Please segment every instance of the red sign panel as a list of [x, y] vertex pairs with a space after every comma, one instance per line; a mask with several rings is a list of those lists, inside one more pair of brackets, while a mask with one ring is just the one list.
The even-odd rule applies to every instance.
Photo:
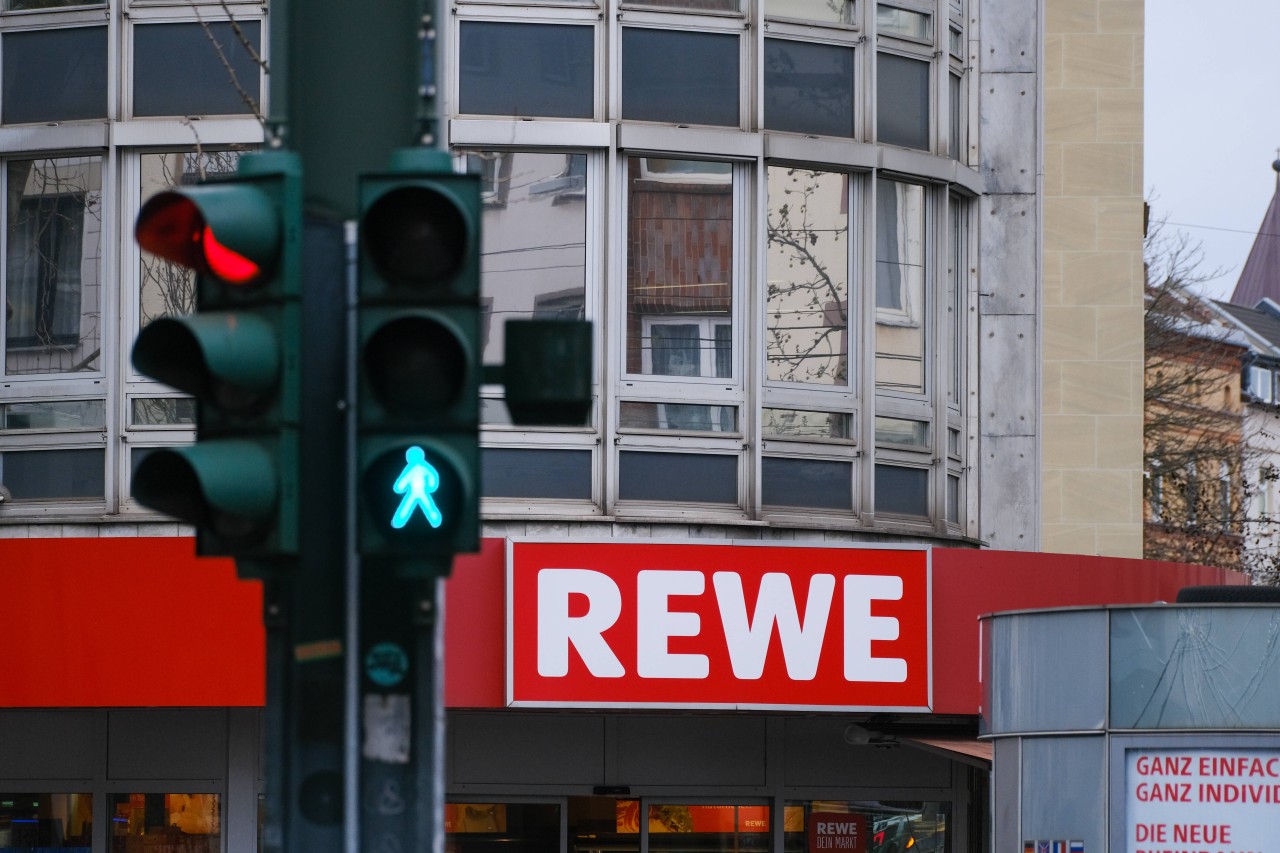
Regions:
[[842, 813], [813, 812], [808, 819], [808, 853], [866, 853], [867, 845], [866, 818], [862, 815]]
[[508, 561], [507, 702], [512, 705], [606, 707], [612, 706], [928, 710], [931, 702], [928, 549], [858, 549], [724, 543], [708, 544], [620, 542], [595, 543], [512, 541]]

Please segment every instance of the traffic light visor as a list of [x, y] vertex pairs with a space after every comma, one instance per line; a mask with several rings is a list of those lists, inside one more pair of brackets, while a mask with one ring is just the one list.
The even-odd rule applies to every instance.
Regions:
[[212, 185], [159, 193], [142, 207], [135, 228], [136, 239], [142, 248], [167, 260], [215, 277], [233, 286], [251, 286], [269, 276], [277, 259], [280, 237], [279, 221], [271, 201], [257, 188], [244, 184], [229, 184], [224, 186]]

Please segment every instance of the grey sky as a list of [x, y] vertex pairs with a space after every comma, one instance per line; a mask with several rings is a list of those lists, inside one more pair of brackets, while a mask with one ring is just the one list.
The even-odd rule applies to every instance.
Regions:
[[1225, 273], [1207, 287], [1219, 299], [1230, 295], [1276, 187], [1277, 173], [1270, 168], [1280, 146], [1280, 0], [1147, 0], [1145, 51], [1145, 181], [1148, 197], [1154, 195], [1153, 216], [1162, 216], [1203, 246], [1202, 272], [1221, 268]]

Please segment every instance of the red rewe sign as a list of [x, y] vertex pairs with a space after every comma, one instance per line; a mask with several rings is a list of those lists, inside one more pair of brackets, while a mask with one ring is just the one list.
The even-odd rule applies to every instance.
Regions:
[[929, 550], [921, 548], [796, 547], [731, 543], [660, 544], [618, 540], [598, 543], [512, 541], [507, 562], [507, 702], [522, 706], [770, 708], [928, 711], [931, 703]]

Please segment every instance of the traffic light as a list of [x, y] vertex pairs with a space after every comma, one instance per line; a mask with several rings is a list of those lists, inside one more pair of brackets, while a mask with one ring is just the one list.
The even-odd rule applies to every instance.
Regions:
[[358, 548], [364, 558], [394, 558], [406, 572], [447, 573], [452, 553], [478, 550], [478, 424], [480, 369], [479, 266], [479, 189], [477, 176], [453, 173], [447, 153], [415, 148], [395, 153], [389, 172], [362, 176], [360, 183], [360, 245], [357, 336], [358, 386], [357, 446], [359, 502]]
[[145, 326], [135, 341], [132, 357], [138, 371], [196, 397], [198, 442], [191, 446], [150, 450], [133, 475], [132, 493], [139, 502], [196, 525], [198, 553], [256, 558], [287, 556], [297, 552], [299, 278], [301, 257], [301, 168], [296, 156], [282, 151], [241, 156], [234, 176], [157, 194], [142, 206], [134, 231], [140, 247], [158, 256], [195, 272], [197, 310], [190, 316], [164, 316]]

